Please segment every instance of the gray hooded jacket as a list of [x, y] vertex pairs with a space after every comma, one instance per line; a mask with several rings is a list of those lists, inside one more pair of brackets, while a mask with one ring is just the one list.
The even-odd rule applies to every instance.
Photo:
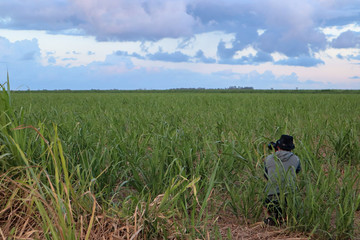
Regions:
[[296, 190], [296, 175], [301, 169], [299, 157], [292, 153], [293, 152], [280, 150], [272, 154], [267, 157], [265, 161], [265, 176], [268, 180], [266, 187], [266, 193], [269, 195], [279, 194], [281, 189], [285, 193], [292, 190]]

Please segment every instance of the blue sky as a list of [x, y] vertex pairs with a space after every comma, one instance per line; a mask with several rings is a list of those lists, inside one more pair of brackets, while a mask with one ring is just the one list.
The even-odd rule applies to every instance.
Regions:
[[181, 88], [226, 88], [230, 86], [251, 86], [257, 89], [360, 89], [360, 1], [350, 0], [161, 0], [51, 0], [0, 0], [0, 71], [5, 82], [6, 70], [10, 73], [12, 89], [158, 89]]

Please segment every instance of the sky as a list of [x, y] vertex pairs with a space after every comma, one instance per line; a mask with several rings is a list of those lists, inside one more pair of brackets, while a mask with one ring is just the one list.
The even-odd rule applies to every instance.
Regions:
[[11, 88], [15, 90], [70, 89], [74, 90], [99, 89], [150, 89], [251, 87], [258, 89], [360, 89], [360, 0], [157, 0], [0, 0], [0, 83], [6, 82], [6, 72], [9, 71]]

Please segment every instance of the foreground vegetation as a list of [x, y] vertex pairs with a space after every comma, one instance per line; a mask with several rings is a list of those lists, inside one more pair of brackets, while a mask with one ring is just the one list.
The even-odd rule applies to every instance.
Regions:
[[231, 238], [231, 234], [223, 233], [218, 226], [219, 216], [235, 217], [243, 225], [259, 222], [264, 218], [262, 204], [264, 197], [263, 159], [268, 154], [267, 143], [279, 138], [281, 134], [292, 134], [295, 139], [295, 152], [302, 160], [302, 171], [298, 178], [298, 192], [289, 198], [285, 226], [291, 231], [302, 231], [312, 238], [333, 239], [359, 238], [359, 222], [356, 216], [359, 210], [360, 198], [359, 176], [360, 156], [360, 94], [252, 93], [229, 94], [225, 93], [171, 92], [156, 93], [138, 92], [68, 92], [21, 92], [10, 93], [4, 84], [1, 95], [0, 142], [0, 236], [49, 239], [99, 239], [101, 235], [106, 238], [143, 239], [175, 238], [184, 239]]

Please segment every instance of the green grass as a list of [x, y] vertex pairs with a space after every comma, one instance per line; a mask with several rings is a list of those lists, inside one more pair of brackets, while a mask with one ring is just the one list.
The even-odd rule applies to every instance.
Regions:
[[[356, 238], [355, 212], [359, 209], [360, 198], [359, 191], [360, 106], [358, 94], [331, 94], [284, 93], [280, 94], [257, 92], [232, 94], [215, 92], [204, 93], [178, 92], [15, 92], [11, 94], [11, 104], [6, 105], [1, 114], [1, 171], [29, 191], [33, 203], [25, 206], [37, 215], [36, 223], [41, 227], [40, 239], [55, 236], [59, 239], [93, 238], [99, 231], [99, 215], [118, 220], [120, 225], [129, 227], [121, 234], [147, 239], [170, 238], [219, 238], [219, 229], [214, 221], [222, 210], [230, 213], [241, 222], [253, 223], [263, 220], [262, 203], [264, 196], [263, 160], [268, 153], [266, 146], [268, 142], [278, 139], [282, 133], [293, 135], [296, 147], [294, 151], [301, 159], [302, 171], [298, 177], [298, 192], [289, 198], [287, 213], [287, 228], [296, 231], [302, 231], [319, 238]], [[5, 102], [10, 100], [5, 84], [1, 95]], [[230, 231], [221, 236], [228, 239]], [[20, 195], [12, 197], [20, 199], [25, 198]], [[19, 230], [12, 235], [19, 236]]]

